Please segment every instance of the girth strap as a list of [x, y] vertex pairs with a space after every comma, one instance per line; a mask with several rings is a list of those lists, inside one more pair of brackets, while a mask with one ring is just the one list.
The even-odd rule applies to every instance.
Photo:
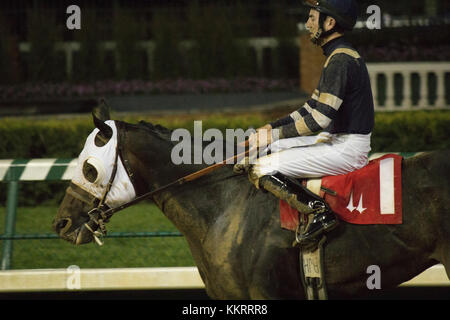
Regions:
[[300, 250], [299, 258], [300, 264], [300, 273], [305, 291], [308, 300], [327, 300], [328, 298], [325, 279], [324, 268], [324, 250], [323, 246], [326, 240], [326, 236], [323, 236], [319, 242], [317, 248], [310, 250]]

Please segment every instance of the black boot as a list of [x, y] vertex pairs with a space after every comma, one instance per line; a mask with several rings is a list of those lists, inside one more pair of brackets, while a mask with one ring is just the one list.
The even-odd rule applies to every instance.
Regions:
[[273, 176], [264, 176], [259, 179], [259, 185], [266, 190], [269, 191], [279, 198], [286, 201], [290, 205], [295, 208], [300, 212], [307, 215], [308, 214], [316, 212], [313, 217], [311, 222], [307, 224], [306, 229], [296, 238], [300, 246], [307, 245], [319, 239], [315, 239], [324, 232], [329, 232], [337, 226], [338, 222], [337, 218], [323, 199], [318, 196], [307, 189], [296, 180], [277, 173]]
[[305, 230], [298, 236], [296, 241], [298, 242], [300, 246], [305, 245], [313, 241], [320, 240], [316, 238], [326, 232], [333, 230], [338, 224], [338, 220], [336, 216], [329, 208], [325, 207], [321, 207], [318, 213], [314, 214], [312, 221], [308, 223]]

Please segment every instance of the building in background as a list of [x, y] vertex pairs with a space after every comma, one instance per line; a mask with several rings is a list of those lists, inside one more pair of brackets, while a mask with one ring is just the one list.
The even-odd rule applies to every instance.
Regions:
[[[310, 46], [302, 31], [308, 12], [300, 5], [301, 1], [273, 0], [222, 1], [142, 0], [95, 0], [67, 1], [7, 0], [0, 3], [0, 84], [7, 85], [54, 83], [83, 84], [101, 81], [158, 81], [170, 79], [228, 79], [251, 78], [301, 80], [297, 86], [307, 95], [316, 85], [321, 62], [320, 51]], [[361, 0], [358, 27], [349, 38], [368, 63], [398, 63], [423, 62], [430, 63], [450, 61], [450, 27], [450, 3], [444, 0], [419, 0], [377, 1], [382, 20], [379, 29], [367, 29], [366, 22], [370, 15], [366, 9], [374, 3], [370, 0]], [[425, 65], [422, 69], [398, 76], [400, 71], [391, 74], [381, 71], [373, 75], [374, 90], [380, 94], [379, 101], [398, 99], [400, 86], [411, 87], [406, 92], [413, 104], [418, 102], [425, 93], [424, 78], [434, 87], [434, 100], [443, 103], [443, 93], [449, 90], [449, 76], [446, 70], [436, 74], [437, 65], [430, 67]], [[81, 30], [70, 30], [66, 27], [67, 7], [75, 2], [81, 9]], [[92, 94], [92, 86], [77, 87], [77, 96]], [[28, 87], [27, 91], [17, 90], [18, 98], [33, 96], [33, 90]], [[133, 93], [152, 93], [152, 88], [137, 86]], [[51, 96], [66, 89], [46, 89]], [[390, 90], [387, 82], [397, 83], [397, 89]], [[0, 97], [7, 100], [4, 95], [7, 90], [2, 89]], [[133, 88], [127, 83], [123, 88]]]

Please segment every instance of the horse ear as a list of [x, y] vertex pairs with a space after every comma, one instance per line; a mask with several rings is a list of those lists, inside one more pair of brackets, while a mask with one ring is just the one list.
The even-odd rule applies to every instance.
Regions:
[[110, 119], [110, 109], [103, 99], [100, 101], [100, 105], [93, 109], [92, 113], [94, 124], [100, 131], [101, 132], [99, 132], [104, 139], [109, 140], [112, 136], [112, 129], [106, 124], [104, 122]]

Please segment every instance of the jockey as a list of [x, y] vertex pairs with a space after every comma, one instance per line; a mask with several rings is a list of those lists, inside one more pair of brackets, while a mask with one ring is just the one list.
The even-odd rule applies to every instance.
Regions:
[[250, 166], [240, 163], [235, 166], [235, 171], [240, 172], [244, 169], [248, 172], [250, 181], [258, 188], [262, 188], [285, 200], [292, 206], [302, 213], [314, 213], [299, 240], [301, 245], [309, 244], [324, 232], [332, 230], [338, 224], [338, 219], [321, 198], [299, 185], [293, 178], [309, 178], [345, 174], [365, 166], [368, 162], [368, 154], [371, 149], [370, 144], [371, 133], [374, 126], [374, 107], [369, 76], [365, 63], [355, 49], [345, 41], [343, 35], [353, 29], [357, 19], [357, 8], [354, 0], [309, 0], [304, 2], [310, 9], [306, 27], [310, 33], [312, 43], [321, 46], [326, 59], [318, 86], [310, 98], [302, 107], [283, 118], [277, 120], [257, 129], [256, 133], [250, 136], [249, 141], [266, 150], [268, 154], [257, 159]]

